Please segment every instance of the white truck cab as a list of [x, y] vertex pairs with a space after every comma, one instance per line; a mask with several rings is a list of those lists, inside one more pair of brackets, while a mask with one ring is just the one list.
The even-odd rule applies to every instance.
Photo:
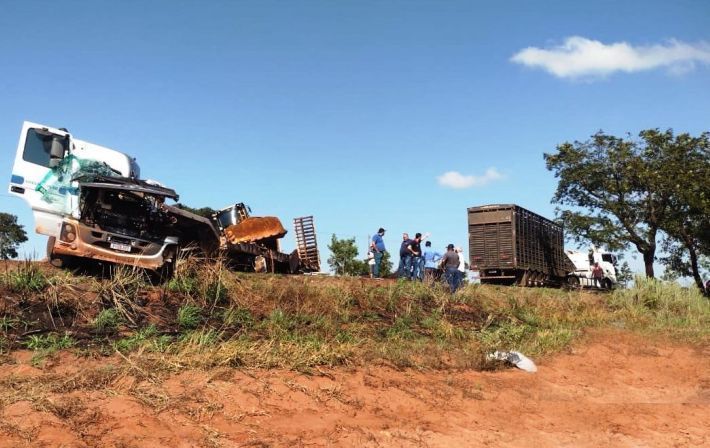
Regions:
[[17, 149], [9, 187], [10, 194], [20, 197], [31, 206], [35, 220], [35, 232], [48, 236], [47, 255], [50, 262], [58, 266], [73, 258], [85, 258], [131, 265], [157, 270], [174, 261], [178, 240], [173, 224], [179, 219], [170, 215], [164, 202], [166, 198], [177, 200], [178, 196], [174, 191], [153, 183], [139, 180], [140, 171], [135, 159], [121, 152], [75, 138], [66, 130], [24, 121]]
[[588, 252], [569, 250], [564, 251], [575, 266], [575, 271], [568, 276], [568, 282], [573, 285], [587, 287], [595, 287], [592, 273], [593, 265], [597, 262], [603, 271], [602, 287], [606, 289], [612, 289], [617, 283], [616, 269], [617, 259], [614, 254], [600, 250], [592, 246]]
[[59, 129], [24, 121], [17, 149], [9, 187], [10, 194], [24, 199], [32, 208], [35, 220], [35, 231], [40, 234], [56, 237], [60, 234], [63, 218], [67, 216], [79, 217], [79, 200], [78, 183], [73, 176], [82, 170], [109, 171], [121, 177], [139, 177], [140, 171], [135, 159], [118, 151], [76, 139], [65, 129]]

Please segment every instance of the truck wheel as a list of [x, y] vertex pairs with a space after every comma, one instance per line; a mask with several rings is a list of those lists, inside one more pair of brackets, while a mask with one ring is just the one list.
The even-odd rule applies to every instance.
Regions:
[[578, 277], [573, 275], [567, 277], [567, 284], [572, 288], [579, 288], [580, 284], [580, 281]]
[[63, 267], [64, 263], [62, 258], [55, 256], [53, 251], [56, 241], [56, 237], [50, 236], [47, 241], [46, 252], [46, 256], [49, 263], [53, 266], [59, 268]]
[[603, 288], [611, 291], [613, 286], [613, 284], [611, 280], [607, 278], [606, 278], [602, 280], [602, 286]]

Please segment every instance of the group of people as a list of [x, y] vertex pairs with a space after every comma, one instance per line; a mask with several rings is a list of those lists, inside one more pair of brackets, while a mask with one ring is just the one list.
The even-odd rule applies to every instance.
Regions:
[[[443, 255], [433, 249], [431, 241], [425, 241], [428, 235], [424, 236], [420, 233], [416, 233], [414, 239], [410, 238], [408, 233], [403, 233], [399, 253], [399, 265], [397, 271], [397, 277], [406, 279], [422, 281], [426, 279], [430, 281], [439, 280], [443, 275], [449, 286], [452, 293], [456, 291], [462, 282], [465, 272], [465, 261], [460, 247], [456, 248], [453, 244], [449, 244], [446, 251]], [[372, 237], [368, 257], [371, 269], [371, 276], [376, 278], [380, 277], [382, 258], [386, 250], [383, 238], [386, 230], [381, 227], [376, 234]]]

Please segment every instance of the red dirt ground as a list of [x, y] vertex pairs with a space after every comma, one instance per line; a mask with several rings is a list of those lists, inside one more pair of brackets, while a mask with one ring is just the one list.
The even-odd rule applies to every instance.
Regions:
[[[65, 394], [49, 394], [46, 401], [18, 401], [0, 410], [0, 447], [266, 447], [270, 446], [457, 447], [483, 446], [500, 447], [667, 447], [710, 446], [710, 348], [687, 346], [618, 331], [594, 332], [568, 352], [538, 361], [539, 372], [531, 374], [515, 369], [492, 372], [423, 372], [376, 367], [327, 369], [315, 377], [286, 371], [251, 371], [228, 369], [209, 371], [186, 370], [161, 382], [138, 381], [130, 376], [119, 377], [100, 390], [79, 389]], [[63, 376], [69, 381], [81, 372], [105, 364], [123, 362], [119, 358], [85, 359], [66, 354], [39, 370], [29, 364], [29, 352], [15, 352], [11, 362], [0, 365], [0, 382], [29, 377]]]

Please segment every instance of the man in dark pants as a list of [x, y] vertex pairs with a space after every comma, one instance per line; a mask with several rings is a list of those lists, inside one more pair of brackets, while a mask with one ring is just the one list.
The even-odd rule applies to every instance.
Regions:
[[593, 267], [592, 270], [592, 274], [594, 285], [595, 286], [599, 288], [603, 288], [603, 279], [604, 273], [602, 267], [598, 264], [600, 263], [596, 262]]
[[416, 233], [414, 240], [411, 241], [407, 249], [410, 253], [410, 266], [409, 279], [413, 280], [420, 279], [421, 261], [421, 241], [422, 237], [421, 233]]
[[374, 268], [374, 277], [376, 278], [380, 277], [380, 271], [382, 259], [384, 255], [385, 250], [385, 245], [383, 239], [385, 232], [385, 228], [379, 228], [378, 232], [372, 238], [371, 245], [371, 249], [374, 254], [375, 263]]
[[402, 277], [406, 278], [409, 274], [407, 270], [409, 263], [409, 252], [407, 248], [411, 241], [409, 237], [408, 233], [403, 233], [403, 240], [401, 244], [400, 249], [399, 256], [400, 254], [400, 260], [397, 273], [398, 277], [402, 278]]
[[459, 263], [459, 257], [454, 248], [454, 244], [450, 244], [447, 246], [447, 250], [440, 262], [440, 266], [444, 269], [444, 274], [450, 288], [452, 294], [455, 292], [459, 285], [459, 273], [458, 269]]
[[432, 247], [431, 241], [426, 241], [425, 248], [423, 252], [423, 256], [425, 263], [425, 279], [430, 280], [437, 280], [441, 276], [437, 272], [437, 264], [442, 258], [441, 254], [436, 251]]

